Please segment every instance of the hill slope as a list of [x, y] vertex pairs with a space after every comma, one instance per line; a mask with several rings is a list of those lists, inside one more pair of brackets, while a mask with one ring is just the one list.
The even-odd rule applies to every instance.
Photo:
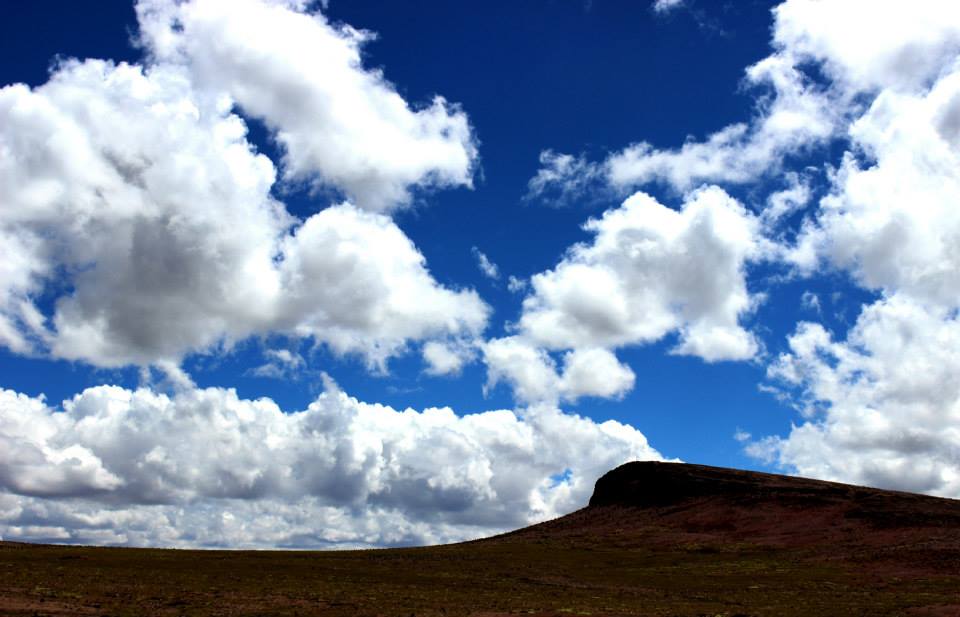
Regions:
[[598, 480], [588, 507], [565, 517], [513, 533], [523, 539], [542, 534], [554, 538], [578, 538], [585, 543], [627, 543], [663, 547], [678, 546], [695, 541], [717, 547], [744, 543], [755, 547], [826, 549], [834, 560], [881, 553], [902, 566], [941, 568], [941, 559], [960, 567], [960, 501], [929, 496], [778, 475], [680, 463], [631, 462], [609, 472]]
[[600, 478], [589, 506], [566, 517], [492, 538], [450, 546], [349, 552], [279, 552], [179, 551], [38, 546], [0, 543], [0, 615], [143, 615], [511, 615], [718, 615], [733, 616], [838, 615], [960, 615], [960, 501], [758, 473], [672, 463], [629, 463]]

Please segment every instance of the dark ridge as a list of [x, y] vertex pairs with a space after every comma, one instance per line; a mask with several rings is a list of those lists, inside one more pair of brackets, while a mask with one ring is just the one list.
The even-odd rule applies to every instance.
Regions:
[[847, 517], [885, 518], [894, 523], [903, 516], [909, 516], [909, 523], [944, 522], [948, 519], [960, 524], [960, 501], [930, 496], [781, 475], [692, 464], [647, 461], [627, 463], [607, 473], [598, 480], [589, 503], [590, 508], [609, 506], [659, 508], [697, 501], [720, 501], [739, 506], [790, 506], [805, 507], [848, 506]]
[[608, 472], [597, 481], [589, 504], [591, 508], [614, 506], [633, 508], [661, 508], [696, 502], [725, 503], [731, 506], [768, 508], [774, 506], [812, 509], [830, 507], [842, 507], [846, 519], [864, 518], [876, 524], [898, 525], [951, 524], [960, 525], [960, 501], [910, 493], [758, 472], [681, 463], [657, 462], [630, 462]]
[[608, 506], [613, 505], [643, 507], [668, 506], [694, 498], [715, 497], [728, 497], [752, 501], [772, 498], [834, 500], [853, 497], [858, 492], [879, 490], [836, 483], [764, 473], [682, 463], [644, 461], [627, 463], [608, 472], [597, 481], [589, 506]]
[[823, 496], [831, 498], [852, 498], [866, 494], [883, 494], [893, 497], [913, 497], [925, 500], [942, 501], [946, 498], [798, 477], [686, 463], [647, 461], [637, 461], [624, 464], [604, 474], [596, 483], [589, 505], [594, 506], [612, 505], [645, 506], [667, 505], [688, 499], [712, 496], [752, 496], [763, 498], [786, 496]]

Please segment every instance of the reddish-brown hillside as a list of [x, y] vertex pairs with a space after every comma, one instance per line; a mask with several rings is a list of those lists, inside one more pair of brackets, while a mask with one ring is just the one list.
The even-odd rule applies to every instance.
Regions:
[[941, 573], [947, 565], [960, 575], [960, 501], [956, 500], [772, 474], [679, 463], [632, 462], [611, 471], [598, 480], [588, 507], [559, 519], [507, 534], [519, 540], [537, 537], [561, 538], [591, 544], [624, 544], [667, 547], [695, 543], [716, 547], [745, 545], [778, 548], [805, 548], [813, 552], [822, 551], [833, 559], [867, 558], [903, 568], [909, 567]]

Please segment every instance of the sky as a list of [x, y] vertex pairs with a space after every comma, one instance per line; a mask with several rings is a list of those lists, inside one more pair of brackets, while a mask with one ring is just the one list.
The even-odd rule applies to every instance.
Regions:
[[629, 460], [671, 460], [790, 474], [960, 498], [960, 7], [950, 2], [713, 2], [690, 0], [486, 3], [265, 0], [112, 0], [95, 3], [15, 3], [0, 26], [0, 494], [0, 537], [10, 540], [138, 546], [339, 548], [428, 544], [480, 537], [568, 513], [585, 505], [599, 475]]

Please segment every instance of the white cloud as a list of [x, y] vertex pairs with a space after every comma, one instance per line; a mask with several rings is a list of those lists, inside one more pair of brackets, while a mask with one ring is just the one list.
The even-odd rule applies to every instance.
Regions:
[[765, 228], [771, 231], [786, 218], [807, 206], [811, 200], [812, 192], [809, 178], [795, 172], [788, 172], [784, 174], [787, 186], [767, 196], [765, 207], [761, 212], [761, 220]]
[[[573, 245], [554, 269], [534, 275], [514, 335], [489, 341], [482, 346], [489, 387], [500, 382], [508, 383], [521, 402], [575, 400], [582, 396], [621, 397], [633, 387], [635, 376], [630, 368], [620, 363], [610, 349], [654, 342], [674, 332], [680, 337], [673, 353], [697, 356], [709, 362], [750, 359], [760, 350], [755, 336], [740, 325], [740, 320], [752, 310], [760, 297], [749, 294], [746, 284], [747, 262], [763, 258], [767, 248], [760, 236], [759, 220], [718, 187], [707, 187], [689, 194], [680, 211], [672, 210], [644, 193], [636, 193], [621, 205], [586, 223], [584, 229], [595, 234], [592, 242]], [[562, 375], [549, 352], [567, 350]]]
[[691, 138], [677, 149], [659, 149], [646, 142], [638, 142], [610, 155], [604, 162], [592, 163], [580, 157], [550, 152], [541, 154], [541, 168], [530, 182], [530, 194], [548, 195], [553, 192], [580, 197], [605, 183], [620, 193], [654, 182], [661, 182], [682, 193], [705, 183], [742, 184], [752, 182], [780, 171], [784, 158], [801, 154], [827, 142], [835, 135], [841, 119], [832, 92], [824, 91], [799, 68], [800, 61], [782, 49], [746, 69], [745, 82], [755, 90], [772, 92], [758, 97], [755, 115], [749, 122], [732, 124], [710, 135], [703, 142]]
[[789, 257], [802, 268], [812, 272], [822, 260], [851, 271], [863, 286], [874, 289], [893, 290], [939, 304], [956, 305], [960, 288], [960, 213], [955, 206], [960, 200], [960, 80], [960, 68], [952, 65], [930, 90], [917, 95], [886, 90], [877, 96], [865, 114], [849, 128], [855, 151], [848, 153], [834, 178], [833, 191], [821, 201], [816, 222], [806, 227]]
[[[869, 91], [875, 95], [849, 129], [851, 148], [834, 176], [830, 193], [821, 201], [814, 221], [806, 225], [787, 257], [809, 275], [826, 264], [850, 271], [861, 286], [881, 292], [881, 299], [865, 307], [845, 341], [837, 341], [819, 324], [801, 324], [790, 340], [790, 349], [771, 369], [771, 376], [794, 388], [809, 419], [784, 438], [769, 438], [753, 443], [750, 451], [803, 474], [960, 497], [960, 471], [956, 447], [960, 433], [960, 393], [954, 383], [960, 360], [955, 351], [960, 333], [955, 311], [960, 305], [960, 217], [955, 206], [960, 198], [960, 160], [957, 140], [960, 110], [960, 13], [941, 4], [906, 7], [873, 3], [865, 24], [843, 3], [824, 23], [821, 5], [794, 2], [778, 10], [778, 37], [821, 62], [840, 85], [852, 93]], [[844, 37], [842, 31], [872, 33], [868, 36]], [[849, 29], [856, 16], [858, 28]]]
[[907, 5], [896, 2], [876, 2], [869, 0], [852, 0], [839, 3], [825, 3], [814, 0], [788, 0], [774, 9], [774, 41], [777, 46], [788, 51], [799, 63], [812, 60], [821, 62], [835, 86], [842, 86], [852, 91], [869, 91], [881, 88], [909, 89], [924, 88], [947, 66], [953, 63], [960, 50], [960, 8], [953, 3], [936, 0], [923, 0]]
[[254, 376], [278, 379], [291, 378], [296, 378], [299, 372], [303, 370], [306, 366], [306, 362], [302, 355], [294, 351], [287, 349], [268, 349], [263, 352], [267, 362], [250, 370], [249, 373]]
[[820, 314], [822, 310], [821, 302], [819, 297], [816, 293], [809, 291], [805, 291], [801, 296], [801, 301], [800, 303], [803, 308], [816, 313]]
[[[172, 397], [144, 389], [133, 391], [114, 386], [91, 387], [65, 403], [62, 412], [45, 405], [44, 400], [0, 390], [0, 531], [5, 539], [56, 539], [60, 541], [160, 545], [295, 546], [356, 545], [448, 541], [483, 535], [562, 514], [584, 504], [598, 475], [627, 460], [660, 458], [636, 429], [611, 421], [600, 424], [547, 406], [531, 407], [519, 415], [506, 409], [458, 417], [451, 409], [399, 410], [350, 398], [328, 380], [327, 390], [305, 410], [286, 414], [271, 399], [241, 400], [233, 390], [215, 388], [182, 390]], [[569, 469], [569, 480], [556, 485], [550, 478]]]
[[[874, 95], [882, 90], [917, 95], [950, 69], [960, 51], [960, 8], [935, 0], [927, 0], [908, 7], [899, 3], [856, 0], [839, 5], [811, 0], [789, 0], [774, 9], [773, 53], [745, 70], [745, 84], [758, 94], [755, 115], [747, 122], [731, 124], [701, 140], [691, 138], [679, 148], [659, 149], [642, 140], [610, 155], [604, 162], [593, 163], [581, 157], [547, 151], [541, 154], [541, 168], [530, 182], [530, 192], [546, 196], [553, 191], [582, 198], [604, 179], [611, 187], [623, 191], [659, 180], [682, 192], [706, 182], [739, 184], [754, 182], [781, 170], [783, 160], [840, 137], [849, 121], [859, 115], [863, 94]], [[823, 70], [828, 79], [809, 77], [811, 65]], [[777, 219], [783, 212], [777, 211], [767, 217]], [[666, 2], [665, 10], [680, 3]]]
[[477, 150], [466, 115], [439, 96], [422, 109], [413, 109], [376, 70], [363, 69], [360, 46], [373, 35], [346, 26], [334, 27], [320, 13], [304, 13], [301, 1], [266, 2], [258, 0], [175, 2], [171, 0], [142, 0], [136, 5], [143, 39], [156, 62], [184, 67], [198, 91], [226, 94], [249, 115], [264, 120], [284, 149], [284, 174], [291, 179], [315, 177], [346, 192], [350, 199], [365, 209], [387, 210], [410, 201], [409, 186], [470, 186]]
[[454, 340], [452, 341], [429, 341], [423, 346], [422, 353], [423, 358], [427, 365], [426, 373], [433, 375], [458, 375], [464, 366], [476, 359], [476, 344], [469, 342]]
[[477, 260], [478, 267], [484, 276], [492, 280], [498, 280], [500, 277], [499, 269], [496, 264], [491, 261], [486, 254], [485, 254], [476, 247], [472, 247], [472, 252]]
[[[379, 370], [413, 340], [476, 335], [485, 325], [488, 309], [474, 291], [445, 289], [429, 275], [422, 255], [391, 219], [343, 203], [298, 221], [271, 194], [278, 170], [246, 140], [246, 122], [231, 110], [236, 103], [248, 114], [261, 115], [287, 149], [285, 174], [315, 173], [374, 210], [404, 204], [408, 185], [466, 183], [472, 156], [464, 116], [439, 106], [412, 112], [376, 71], [364, 71], [358, 59], [360, 35], [346, 28], [334, 29], [319, 15], [305, 15], [282, 3], [156, 2], [138, 5], [150, 61], [145, 67], [94, 60], [65, 62], [53, 71], [49, 82], [32, 90], [17, 84], [0, 89], [0, 204], [0, 237], [7, 252], [0, 268], [0, 343], [19, 353], [41, 353], [106, 366], [162, 364], [174, 368], [185, 354], [273, 332], [315, 339], [339, 353], [357, 353]], [[290, 42], [307, 44], [308, 55], [293, 59]], [[255, 36], [242, 36], [254, 22], [259, 26]]]
[[667, 14], [684, 6], [686, 0], [655, 0], [652, 7], [653, 11], [658, 14]]
[[[829, 267], [851, 273], [854, 282], [877, 293], [881, 298], [863, 307], [854, 327], [839, 340], [818, 323], [801, 323], [789, 340], [789, 349], [770, 367], [769, 374], [781, 386], [778, 396], [794, 401], [806, 419], [785, 437], [768, 437], [749, 444], [747, 451], [805, 475], [959, 497], [960, 467], [956, 446], [960, 432], [960, 393], [955, 383], [960, 360], [955, 351], [960, 333], [956, 312], [960, 305], [960, 217], [955, 206], [960, 199], [960, 150], [956, 144], [960, 128], [960, 8], [950, 3], [918, 2], [913, 4], [862, 2], [823, 3], [792, 0], [775, 9], [774, 41], [794, 63], [815, 63], [827, 78], [832, 99], [847, 119], [848, 148], [837, 170], [829, 170], [830, 189], [784, 256], [802, 273], [812, 276]], [[816, 296], [804, 295], [803, 305], [820, 310]]]
[[578, 201], [591, 200], [598, 191], [602, 193], [605, 176], [602, 166], [590, 162], [583, 155], [576, 157], [568, 154], [558, 153], [551, 150], [543, 150], [539, 156], [540, 168], [535, 176], [528, 181], [527, 199], [540, 199], [553, 206], [566, 206]]
[[[897, 3], [856, 0], [838, 5], [814, 0], [789, 0], [774, 9], [773, 53], [745, 70], [745, 84], [757, 93], [755, 115], [747, 122], [731, 124], [701, 140], [692, 139], [675, 149], [659, 149], [642, 140], [596, 164], [579, 157], [547, 151], [541, 155], [541, 169], [530, 183], [531, 193], [546, 194], [556, 189], [561, 195], [595, 190], [599, 177], [620, 191], [660, 181], [682, 192], [706, 182], [739, 184], [757, 181], [781, 170], [783, 160], [844, 136], [845, 126], [860, 114], [863, 97], [883, 91], [916, 96], [950, 71], [960, 51], [960, 8], [935, 0], [925, 0], [909, 7]], [[795, 193], [789, 201], [773, 200], [767, 220], [780, 218], [802, 195]], [[823, 71], [827, 78], [810, 76], [812, 66]], [[666, 2], [665, 10], [680, 3]]]
[[719, 188], [714, 187], [692, 192], [678, 212], [664, 206], [645, 193], [637, 193], [620, 206], [585, 224], [585, 229], [596, 234], [591, 244], [575, 244], [555, 269], [531, 277], [532, 294], [525, 299], [519, 329], [534, 342], [549, 349], [602, 347], [607, 348], [655, 341], [674, 331], [681, 336], [676, 352], [700, 356], [708, 361], [750, 358], [758, 348], [753, 336], [739, 325], [739, 319], [751, 310], [752, 299], [746, 287], [745, 272], [747, 261], [761, 256], [757, 219]]
[[635, 375], [629, 367], [619, 362], [613, 353], [606, 349], [594, 348], [575, 349], [564, 354], [562, 372], [558, 372], [557, 364], [545, 350], [537, 347], [528, 340], [518, 335], [487, 341], [482, 347], [485, 362], [488, 368], [487, 390], [502, 381], [510, 385], [516, 398], [526, 403], [556, 404], [560, 401], [574, 401], [586, 396], [609, 398], [621, 397], [634, 387]]
[[791, 55], [776, 53], [746, 69], [746, 82], [756, 88], [771, 88], [773, 95], [759, 99], [756, 116], [748, 123], [732, 124], [711, 135], [704, 141], [688, 141], [678, 149], [666, 150], [657, 149], [646, 143], [635, 144], [609, 157], [605, 163], [609, 182], [616, 187], [628, 188], [656, 181], [664, 182], [680, 191], [685, 191], [706, 181], [737, 184], [751, 182], [778, 170], [784, 157], [797, 154], [815, 145], [824, 143], [835, 133], [837, 122], [836, 113], [827, 94], [820, 91], [796, 66]]
[[786, 438], [766, 438], [748, 446], [748, 451], [804, 475], [960, 498], [960, 382], [955, 378], [960, 369], [960, 325], [955, 312], [932, 308], [898, 295], [867, 306], [845, 341], [835, 341], [820, 324], [803, 323], [789, 340], [790, 352], [781, 355], [770, 369], [770, 376], [795, 393], [806, 421], [794, 427]]
[[560, 388], [566, 400], [575, 400], [584, 396], [611, 398], [621, 397], [633, 388], [636, 377], [630, 367], [619, 362], [613, 353], [605, 349], [593, 348], [571, 350], [564, 355], [564, 366]]
[[507, 286], [508, 290], [513, 293], [519, 293], [525, 291], [528, 287], [529, 284], [527, 280], [518, 278], [512, 275], [508, 276]]
[[516, 398], [521, 401], [556, 403], [560, 397], [560, 378], [557, 373], [556, 364], [545, 350], [518, 336], [510, 336], [486, 341], [482, 347], [484, 361], [487, 366], [488, 378], [486, 390], [503, 381], [510, 385]]
[[[771, 252], [811, 277], [828, 267], [851, 273], [855, 283], [877, 293], [881, 299], [864, 307], [855, 327], [839, 342], [818, 324], [800, 324], [788, 351], [771, 367], [771, 376], [790, 386], [778, 395], [800, 401], [807, 419], [786, 437], [761, 439], [750, 444], [750, 451], [804, 475], [960, 496], [960, 469], [957, 464], [958, 407], [956, 343], [960, 288], [960, 146], [960, 6], [933, 0], [907, 4], [894, 2], [789, 0], [774, 9], [773, 54], [747, 69], [745, 83], [758, 93], [756, 114], [745, 123], [729, 125], [701, 141], [691, 140], [676, 149], [658, 149], [641, 141], [596, 164], [564, 154], [547, 159], [537, 184], [541, 191], [579, 187], [600, 173], [612, 187], [624, 190], [658, 180], [680, 192], [705, 182], [736, 184], [766, 182], [792, 158], [802, 160], [817, 147], [844, 140], [847, 151], [836, 169], [829, 164], [818, 170], [828, 181], [827, 194], [808, 215], [794, 243], [785, 223], [813, 197], [813, 176], [788, 171], [784, 176], [788, 186], [765, 197], [759, 218], [763, 235], [780, 238], [781, 246]], [[563, 288], [534, 278], [534, 288], [550, 308], [526, 307], [524, 332], [539, 329], [548, 343], [550, 331], [583, 333], [568, 325], [625, 323], [623, 304], [616, 301], [619, 278], [574, 263], [568, 278], [594, 281], [594, 295], [565, 294]], [[681, 332], [681, 347], [711, 349], [695, 336]], [[639, 321], [656, 332], [676, 327], [668, 321]], [[802, 304], [814, 311], [820, 307], [818, 297], [805, 294]], [[552, 310], [562, 302], [552, 298], [569, 298], [569, 311]], [[590, 315], [589, 319], [568, 320], [569, 314]], [[620, 335], [620, 327], [605, 330]]]
[[489, 310], [474, 291], [455, 291], [440, 287], [427, 271], [424, 257], [394, 223], [381, 215], [365, 213], [349, 207], [334, 207], [325, 210], [307, 220], [294, 235], [286, 237], [280, 273], [283, 284], [280, 322], [301, 336], [312, 336], [342, 353], [359, 352], [377, 364], [402, 351], [407, 341], [451, 334], [476, 335], [485, 326]]

